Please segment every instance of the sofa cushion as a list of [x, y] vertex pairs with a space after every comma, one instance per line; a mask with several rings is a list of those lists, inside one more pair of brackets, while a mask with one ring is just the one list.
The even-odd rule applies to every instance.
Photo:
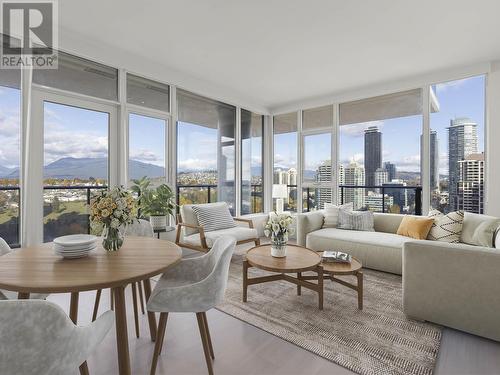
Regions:
[[316, 251], [339, 250], [348, 253], [362, 262], [363, 266], [369, 268], [397, 274], [401, 274], [402, 268], [402, 249], [404, 242], [416, 240], [395, 234], [380, 232], [363, 232], [339, 229], [337, 228], [325, 228], [309, 233], [306, 238], [306, 247]]
[[466, 212], [465, 214], [461, 238], [461, 242], [472, 245], [489, 247], [493, 247], [493, 238], [497, 228], [500, 226], [500, 219], [492, 216], [485, 215]]
[[222, 204], [207, 204], [193, 205], [193, 210], [197, 217], [199, 225], [203, 227], [206, 232], [219, 230], [236, 227], [236, 224], [229, 210], [227, 203], [223, 202], [219, 202]]
[[462, 231], [464, 218], [464, 211], [459, 211], [451, 212], [445, 215], [438, 210], [434, 210], [429, 213], [429, 218], [434, 218], [434, 222], [427, 238], [430, 240], [452, 243], [459, 243]]
[[342, 209], [348, 211], [353, 211], [353, 203], [351, 202], [343, 205], [337, 205], [330, 203], [325, 203], [323, 212], [324, 216], [323, 228], [334, 228], [338, 226], [339, 218], [339, 210]]
[[426, 239], [431, 228], [435, 220], [431, 218], [418, 218], [410, 216], [403, 217], [403, 219], [398, 229], [397, 234], [400, 235], [416, 239]]
[[374, 225], [373, 212], [369, 211], [348, 211], [341, 209], [343, 210], [339, 210], [339, 222], [337, 227], [340, 229], [354, 230], [361, 231], [374, 231]]
[[374, 228], [376, 232], [383, 232], [396, 234], [400, 224], [402, 220], [405, 216], [420, 217], [422, 216], [407, 215], [401, 214], [379, 213], [374, 213]]
[[[218, 230], [215, 231], [205, 232], [205, 234], [207, 245], [210, 249], [212, 247], [216, 239], [223, 236], [230, 236], [236, 239], [236, 241], [240, 241], [258, 238], [258, 234], [257, 229], [237, 226], [237, 227]], [[188, 244], [197, 246], [201, 246], [200, 234], [196, 233], [188, 236], [185, 236], [183, 242]]]

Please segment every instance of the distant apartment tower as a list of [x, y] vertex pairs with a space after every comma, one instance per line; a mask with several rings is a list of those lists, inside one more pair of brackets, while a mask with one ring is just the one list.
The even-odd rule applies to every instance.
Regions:
[[344, 185], [345, 185], [345, 169], [344, 165], [340, 164], [339, 163], [338, 170], [337, 181], [337, 185], [339, 186], [338, 190], [338, 194], [337, 199], [338, 204], [342, 204], [342, 190], [341, 186]]
[[458, 203], [457, 209], [475, 213], [483, 214], [484, 200], [484, 153], [468, 155], [465, 160], [459, 161]]
[[394, 163], [388, 162], [384, 162], [383, 167], [384, 165], [384, 168], [387, 172], [388, 176], [388, 180], [389, 182], [395, 179], [396, 179], [396, 166]]
[[295, 168], [291, 168], [287, 170], [278, 169], [274, 171], [274, 183], [277, 184], [296, 185], [297, 183], [297, 171]]
[[377, 126], [370, 126], [364, 133], [364, 161], [365, 179], [366, 185], [371, 186], [375, 185], [375, 173], [377, 169], [382, 167], [382, 134], [379, 130]]
[[[344, 168], [344, 175], [345, 185], [357, 186], [361, 186], [365, 185], [365, 172], [364, 168], [354, 161]], [[353, 206], [355, 210], [359, 209], [364, 208], [365, 204], [365, 188], [344, 188], [343, 197], [344, 197], [343, 202], [346, 203], [353, 202]]]
[[[322, 164], [318, 168], [316, 176], [317, 183], [327, 183], [331, 182], [332, 174], [332, 169], [331, 162], [327, 161]], [[332, 203], [332, 188], [317, 188], [316, 193], [317, 209], [323, 209], [325, 203]]]
[[448, 127], [448, 143], [449, 149], [448, 161], [449, 173], [449, 199], [450, 211], [458, 210], [459, 204], [458, 186], [460, 179], [460, 161], [466, 160], [469, 155], [477, 154], [478, 150], [477, 123], [468, 118], [457, 118], [450, 121], [450, 127]]
[[[378, 168], [375, 172], [374, 184], [377, 186], [381, 186], [385, 183], [389, 181], [388, 176], [388, 171], [383, 168]], [[375, 189], [378, 191], [381, 189]]]
[[[384, 183], [384, 192], [388, 195], [392, 197], [393, 199], [392, 205], [399, 205], [399, 213], [408, 213], [408, 194], [407, 189], [401, 188], [407, 184], [402, 180], [394, 179], [390, 182]], [[392, 213], [396, 213], [394, 207], [392, 207]]]
[[368, 210], [376, 212], [388, 212], [393, 205], [394, 204], [393, 197], [387, 194], [376, 193], [369, 191], [365, 198], [365, 204]]

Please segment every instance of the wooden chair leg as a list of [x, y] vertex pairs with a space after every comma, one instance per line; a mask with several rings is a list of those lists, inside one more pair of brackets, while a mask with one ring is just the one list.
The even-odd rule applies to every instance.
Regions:
[[151, 366], [150, 375], [155, 375], [156, 370], [159, 356], [163, 342], [163, 341], [165, 334], [168, 316], [168, 313], [161, 313], [160, 315], [158, 329], [158, 334], [156, 342]]
[[145, 313], [144, 301], [143, 294], [143, 287], [141, 282], [139, 282], [137, 283], [139, 294], [140, 304], [142, 315], [146, 314]]
[[114, 304], [113, 293], [113, 289], [110, 289], [110, 309], [113, 310], [114, 310]]
[[209, 375], [213, 375], [213, 368], [212, 359], [210, 353], [210, 352], [206, 330], [203, 317], [203, 313], [196, 313], [199, 329], [204, 352], [208, 370]]
[[137, 295], [136, 284], [135, 282], [131, 284], [133, 301], [134, 320], [135, 324], [136, 337], [139, 338], [140, 336], [139, 326], [138, 311], [138, 305], [137, 307], [138, 302]]
[[92, 318], [92, 322], [94, 322], [96, 320], [99, 306], [100, 300], [101, 295], [102, 291], [100, 288], [98, 291], [97, 289], [95, 300], [93, 312]]
[[205, 311], [202, 314], [204, 324], [206, 331], [209, 347], [210, 354], [212, 359], [215, 359], [213, 347], [210, 333], [208, 323], [208, 322]]
[[256, 246], [260, 246], [260, 239], [256, 239], [255, 242], [255, 244]]

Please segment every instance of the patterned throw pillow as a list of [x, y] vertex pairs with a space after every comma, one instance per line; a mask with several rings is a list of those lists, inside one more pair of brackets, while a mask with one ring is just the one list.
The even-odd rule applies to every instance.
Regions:
[[437, 210], [432, 210], [428, 216], [435, 219], [427, 238], [429, 240], [451, 243], [459, 243], [460, 241], [464, 218], [464, 211], [459, 211], [451, 212], [445, 215]]
[[369, 211], [348, 211], [341, 209], [339, 211], [339, 222], [337, 228], [342, 229], [362, 231], [374, 231], [374, 219], [373, 212]]
[[230, 228], [236, 227], [236, 225], [227, 205], [228, 204], [206, 204], [204, 205], [193, 205], [192, 208], [197, 217], [199, 225], [203, 227], [205, 231], [213, 231]]
[[353, 210], [353, 202], [342, 205], [335, 205], [331, 203], [324, 203], [324, 219], [323, 228], [335, 228], [338, 226], [339, 218], [339, 210], [344, 209], [342, 210], [351, 211]]

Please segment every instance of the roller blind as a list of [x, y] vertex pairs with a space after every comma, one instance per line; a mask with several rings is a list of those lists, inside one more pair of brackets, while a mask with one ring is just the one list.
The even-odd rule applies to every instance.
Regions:
[[303, 111], [303, 121], [302, 126], [304, 130], [309, 130], [322, 128], [333, 127], [333, 108], [332, 104], [327, 106], [319, 107], [318, 108], [308, 109]]
[[170, 95], [169, 86], [165, 84], [157, 82], [131, 74], [127, 74], [127, 101], [128, 103], [168, 112], [170, 111]]
[[274, 134], [281, 134], [295, 132], [297, 131], [297, 112], [293, 112], [291, 113], [274, 116], [273, 121], [273, 128]]

